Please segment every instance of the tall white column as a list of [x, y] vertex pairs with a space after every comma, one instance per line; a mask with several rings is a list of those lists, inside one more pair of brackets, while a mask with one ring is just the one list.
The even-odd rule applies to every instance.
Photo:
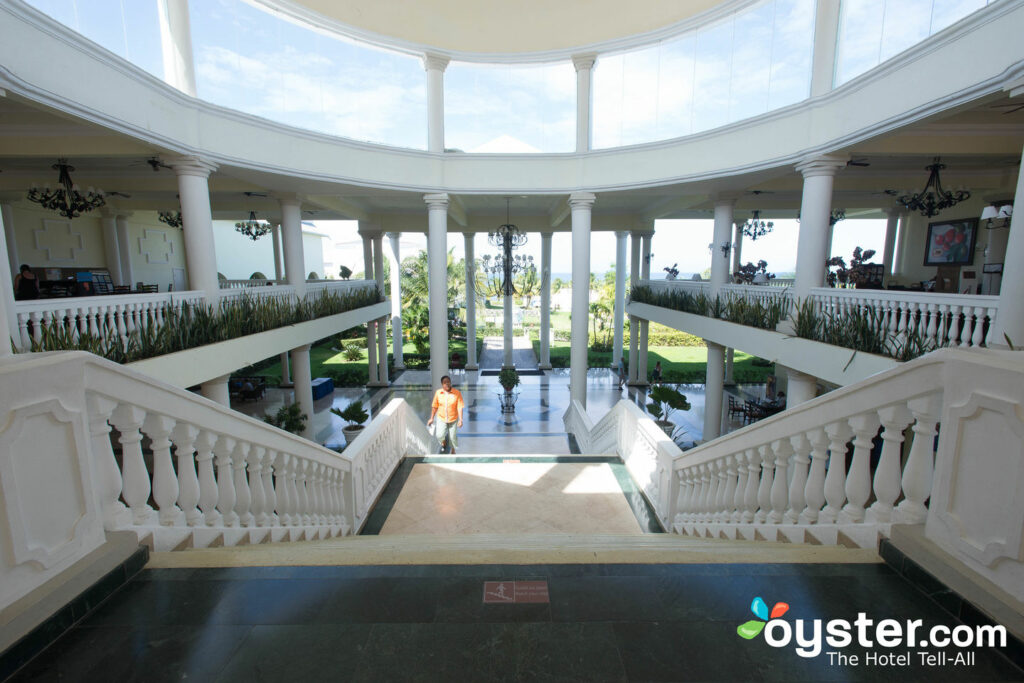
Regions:
[[[190, 289], [203, 291], [208, 302], [215, 304], [219, 298], [219, 288], [208, 180], [216, 166], [195, 157], [182, 157], [169, 162], [177, 175], [180, 202], [183, 219], [183, 234]], [[125, 250], [121, 228], [121, 216], [118, 220], [118, 236], [120, 249]], [[130, 261], [122, 266], [126, 277], [133, 283]]]
[[731, 239], [734, 225], [733, 216], [733, 208], [736, 201], [736, 197], [722, 197], [716, 199], [714, 209], [713, 242], [710, 283], [710, 293], [712, 297], [720, 294], [721, 287], [728, 283], [731, 249], [723, 250], [723, 245], [731, 245]]
[[124, 285], [129, 283], [124, 282], [121, 267], [121, 257], [118, 243], [116, 213], [112, 211], [103, 210], [102, 214], [101, 223], [103, 235], [105, 262], [113, 283], [117, 285]]
[[289, 352], [285, 351], [279, 355], [279, 360], [281, 367], [281, 387], [289, 387], [293, 386], [291, 374]]
[[428, 208], [428, 286], [431, 383], [433, 388], [439, 387], [441, 377], [448, 373], [447, 287], [447, 215], [449, 200], [447, 192], [423, 195]]
[[815, 377], [786, 367], [784, 370], [787, 375], [786, 407], [790, 408], [815, 398], [817, 393], [817, 381]]
[[705, 340], [708, 349], [705, 394], [705, 416], [703, 430], [703, 441], [709, 441], [721, 435], [722, 408], [724, 391], [723, 387], [724, 377], [724, 346]]
[[896, 208], [891, 208], [886, 210], [887, 220], [884, 246], [883, 253], [883, 281], [887, 281], [892, 273], [893, 260], [895, 248], [895, 243], [901, 216], [900, 210]]
[[428, 152], [443, 153], [445, 145], [444, 124], [444, 89], [443, 82], [444, 72], [449, 62], [448, 58], [440, 55], [428, 53], [422, 57], [427, 76], [428, 143]]
[[286, 283], [295, 288], [296, 296], [300, 299], [304, 298], [306, 290], [306, 277], [301, 225], [301, 204], [297, 197], [279, 197], [282, 219], [281, 230]]
[[[989, 346], [1006, 349], [1008, 339], [1015, 349], [1024, 347], [1024, 306], [1020, 301], [1020, 292], [1024, 290], [1024, 208], [1013, 212], [1011, 220], [1004, 261], [1006, 265], [1000, 287], [998, 316], [987, 337]], [[1018, 205], [1024, 205], [1024, 173], [1019, 172], [1015, 195]]]
[[475, 254], [474, 243], [475, 233], [465, 232], [464, 237], [466, 280], [465, 292], [466, 304], [466, 337], [467, 349], [466, 370], [477, 370], [478, 366], [476, 342], [476, 327]]
[[551, 271], [552, 243], [553, 232], [541, 233], [541, 292], [540, 329], [540, 356], [539, 369], [546, 370], [551, 369], [550, 354], [550, 342], [551, 326], [550, 322], [552, 275]]
[[513, 354], [513, 311], [514, 297], [502, 295], [503, 307], [503, 368], [510, 367], [514, 367]]
[[274, 276], [275, 280], [280, 281], [284, 279], [284, 271], [282, 259], [282, 250], [281, 229], [281, 225], [275, 225], [272, 229], [273, 257], [274, 259]]
[[161, 38], [164, 79], [171, 86], [192, 97], [197, 95], [190, 26], [188, 0], [158, 0], [158, 10]]
[[[115, 218], [115, 229], [118, 248], [118, 258], [121, 272], [122, 284], [126, 286], [135, 287], [135, 282], [131, 254], [131, 244], [127, 221], [129, 214], [120, 213]], [[191, 263], [189, 256], [188, 244], [186, 240], [186, 263], [190, 271], [189, 284], [189, 289], [201, 289], [191, 277]], [[216, 270], [214, 276], [216, 280]]]
[[623, 231], [615, 231], [616, 240], [615, 285], [613, 325], [613, 350], [612, 367], [618, 370], [622, 367], [623, 344], [623, 334], [625, 299], [626, 241], [629, 232]]
[[724, 380], [725, 384], [730, 385], [735, 384], [734, 375], [734, 361], [735, 349], [730, 347], [726, 349], [725, 362], [725, 378]]
[[[388, 376], [386, 316], [376, 320], [378, 349], [378, 370], [377, 385], [386, 387], [389, 383]], [[384, 290], [384, 275], [383, 234], [379, 232], [372, 237], [374, 252], [374, 273], [377, 287], [382, 293]]]
[[801, 205], [795, 281], [793, 291], [794, 301], [799, 302], [808, 297], [812, 288], [823, 286], [825, 277], [833, 182], [835, 174], [845, 166], [845, 159], [828, 156], [824, 156], [805, 161], [797, 165], [796, 170], [802, 173], [804, 180]]
[[228, 383], [230, 378], [230, 374], [226, 374], [202, 383], [200, 387], [202, 396], [208, 399], [216, 402], [226, 407], [230, 407], [230, 392]]
[[[628, 385], [646, 384], [646, 376], [641, 380], [639, 374], [639, 362], [640, 322], [638, 317], [630, 315], [630, 346], [628, 364]], [[641, 240], [641, 233], [634, 231], [631, 235], [630, 245], [631, 249], [630, 272], [630, 285], [631, 291], [637, 287], [640, 280]]]
[[569, 202], [571, 208], [572, 240], [572, 290], [571, 335], [573, 342], [570, 347], [570, 399], [579, 402], [585, 408], [587, 397], [587, 371], [590, 267], [591, 213], [596, 198], [594, 194], [586, 192], [577, 192], [570, 195]]
[[[375, 386], [379, 379], [379, 373], [377, 365], [377, 357], [378, 349], [376, 333], [376, 325], [374, 321], [366, 322], [367, 332], [368, 385]], [[364, 264], [364, 279], [375, 280], [374, 273], [374, 268], [372, 234], [364, 230], [361, 224], [359, 232], [363, 240]]]
[[817, 0], [816, 4], [811, 83], [811, 96], [816, 97], [825, 94], [832, 89], [836, 49], [838, 35], [840, 3], [836, 0]]
[[741, 221], [736, 221], [734, 225], [732, 269], [731, 272], [734, 273], [738, 271], [742, 264], [743, 226], [745, 222]]
[[308, 417], [301, 436], [312, 440], [313, 434], [314, 403], [312, 395], [310, 357], [310, 345], [302, 345], [291, 350], [295, 402], [299, 405], [300, 411]]
[[394, 366], [396, 370], [404, 369], [403, 346], [404, 339], [401, 312], [401, 280], [400, 233], [391, 232], [387, 234], [390, 244], [389, 258], [390, 272], [392, 338], [393, 346]]
[[0, 318], [0, 358], [11, 355], [11, 347], [7, 340], [15, 338], [15, 344], [20, 347], [21, 343], [15, 308], [13, 281], [14, 276], [19, 272], [20, 265], [11, 267], [7, 244], [13, 239], [13, 223], [9, 218], [9, 212], [0, 212], [0, 226], [6, 238], [0, 243], [0, 274]]
[[[640, 336], [639, 343], [639, 352], [638, 383], [645, 386], [649, 384], [648, 379], [648, 338], [650, 321], [641, 319], [639, 327]], [[653, 231], [642, 234], [641, 251], [641, 280], [650, 280], [650, 263], [652, 255], [652, 245]]]
[[0, 216], [5, 227], [5, 242], [7, 253], [7, 257], [12, 277], [20, 272], [20, 266], [19, 253], [16, 240], [15, 229], [13, 218], [13, 212], [9, 203], [0, 204]]
[[590, 150], [591, 142], [591, 89], [593, 68], [596, 58], [594, 54], [573, 55], [573, 62], [577, 76], [577, 119], [576, 152], [585, 152]]

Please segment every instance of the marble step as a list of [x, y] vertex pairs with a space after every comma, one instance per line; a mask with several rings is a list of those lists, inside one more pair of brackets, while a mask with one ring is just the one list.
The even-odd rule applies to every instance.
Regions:
[[622, 535], [616, 534], [579, 534], [535, 535], [478, 534], [474, 535], [411, 535], [355, 536], [324, 540], [199, 549], [152, 553], [148, 567], [155, 568], [269, 566], [451, 564], [511, 564], [642, 563], [664, 564], [773, 563], [872, 563], [881, 561], [875, 550], [834, 546], [798, 545], [787, 543], [686, 538], [673, 534]]

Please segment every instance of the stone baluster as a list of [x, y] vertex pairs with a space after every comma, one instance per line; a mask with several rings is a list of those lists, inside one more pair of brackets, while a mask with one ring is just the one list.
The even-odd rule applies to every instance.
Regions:
[[963, 309], [962, 305], [954, 305], [950, 307], [950, 320], [948, 328], [948, 337], [950, 346], [957, 347], [961, 346], [961, 342], [960, 338], [961, 332], [960, 316]]
[[811, 464], [807, 482], [804, 491], [806, 506], [800, 514], [799, 523], [816, 523], [825, 502], [824, 487], [825, 487], [828, 439], [824, 430], [819, 428], [806, 433], [805, 435], [811, 447]]
[[865, 514], [865, 505], [871, 494], [870, 455], [873, 445], [873, 439], [878, 430], [879, 422], [876, 414], [872, 412], [855, 416], [849, 419], [848, 423], [854, 435], [853, 443], [854, 449], [844, 488], [847, 502], [842, 511], [841, 520], [845, 522], [863, 522]]
[[325, 465], [323, 470], [322, 481], [322, 488], [324, 495], [324, 505], [325, 523], [333, 529], [336, 525], [335, 494], [334, 484], [336, 471], [332, 468]]
[[98, 337], [100, 334], [99, 327], [97, 324], [96, 308], [92, 306], [88, 306], [85, 310], [84, 328], [82, 331], [94, 337]]
[[694, 509], [692, 518], [694, 522], [703, 521], [704, 505], [707, 495], [708, 483], [704, 476], [705, 469], [703, 465], [698, 465], [693, 469], [695, 470], [694, 479], [695, 492]]
[[116, 322], [116, 326], [118, 334], [121, 338], [123, 343], [127, 341], [128, 329], [126, 305], [122, 303], [116, 305], [114, 315]]
[[741, 522], [748, 524], [754, 522], [758, 508], [758, 494], [760, 479], [760, 474], [761, 456], [757, 449], [752, 448], [746, 450], [746, 456], [748, 472], [748, 477], [744, 500], [744, 509]]
[[755, 514], [754, 523], [765, 523], [771, 510], [771, 500], [770, 495], [773, 482], [774, 466], [773, 456], [769, 445], [763, 445], [758, 448], [761, 466], [760, 479], [757, 491], [757, 500], [758, 508]]
[[236, 526], [239, 520], [238, 516], [234, 510], [235, 500], [235, 491], [232, 467], [232, 454], [236, 446], [236, 440], [231, 437], [223, 436], [218, 439], [216, 446], [216, 456], [218, 491], [217, 508], [221, 516], [223, 525], [227, 527]]
[[720, 481], [718, 477], [718, 462], [708, 462], [705, 472], [709, 483], [703, 509], [705, 522], [712, 522], [716, 521], [717, 511], [716, 505], [720, 486]]
[[177, 505], [183, 511], [187, 526], [196, 526], [201, 523], [203, 515], [197, 507], [200, 497], [200, 486], [197, 475], [194, 455], [195, 451], [195, 444], [200, 430], [196, 427], [185, 423], [179, 422], [171, 433], [171, 438], [174, 444], [177, 463], [178, 489]]
[[332, 513], [332, 522], [335, 526], [341, 528], [343, 521], [342, 494], [341, 485], [343, 473], [340, 469], [331, 469]]
[[252, 445], [243, 441], [237, 441], [232, 456], [232, 467], [235, 491], [235, 500], [233, 508], [240, 525], [248, 527], [253, 525], [253, 516], [250, 511], [252, 498], [246, 473], [247, 458]]
[[261, 472], [263, 483], [263, 489], [266, 500], [264, 506], [264, 515], [262, 520], [258, 519], [257, 523], [262, 526], [277, 526], [279, 522], [276, 512], [278, 508], [278, 502], [274, 479], [274, 474], [276, 470], [276, 452], [270, 449], [265, 449]]
[[928, 342], [933, 342], [937, 343], [941, 340], [938, 335], [938, 306], [933, 303], [928, 303], [927, 307], [928, 323], [925, 335], [925, 340]]
[[811, 448], [810, 442], [805, 434], [798, 434], [790, 438], [790, 445], [793, 450], [792, 467], [789, 484], [788, 495], [789, 505], [783, 517], [784, 522], [790, 524], [798, 524], [800, 515], [806, 504], [805, 492], [808, 476], [809, 455]]
[[900, 471], [902, 444], [904, 439], [903, 432], [913, 417], [903, 404], [899, 404], [879, 409], [878, 414], [883, 430], [881, 435], [882, 441], [882, 449], [878, 465], [875, 472], [873, 487], [876, 500], [867, 511], [866, 517], [868, 521], [886, 523], [891, 521], [894, 504], [900, 493]]
[[737, 472], [736, 461], [733, 455], [729, 455], [724, 460], [724, 473], [726, 485], [723, 490], [722, 501], [720, 507], [721, 510], [720, 521], [727, 523], [732, 521], [735, 508], [735, 497], [737, 486]]
[[768, 522], [774, 524], [781, 523], [789, 501], [788, 488], [788, 471], [789, 461], [794, 451], [789, 439], [772, 441], [771, 449], [774, 453], [774, 479], [770, 494], [772, 512], [768, 516]]
[[151, 492], [150, 479], [143, 456], [141, 445], [142, 435], [140, 430], [147, 415], [143, 409], [127, 404], [120, 404], [112, 413], [113, 423], [120, 433], [119, 441], [122, 446], [122, 463], [123, 497], [132, 512], [132, 522], [137, 525], [147, 524], [152, 510], [147, 503]]
[[740, 451], [733, 455], [737, 477], [733, 500], [733, 510], [729, 521], [736, 523], [742, 521], [745, 505], [745, 495], [749, 473], [744, 452]]
[[851, 431], [845, 421], [827, 424], [826, 431], [829, 438], [829, 452], [828, 469], [824, 484], [824, 493], [826, 505], [819, 515], [819, 523], [835, 524], [845, 502], [846, 454], [846, 446], [851, 436]]
[[203, 514], [204, 523], [208, 526], [216, 526], [220, 524], [222, 519], [217, 507], [219, 494], [218, 487], [214, 472], [214, 448], [218, 438], [213, 432], [206, 430], [201, 430], [196, 440], [196, 464], [200, 491], [198, 505]]
[[275, 490], [277, 502], [276, 508], [279, 522], [283, 527], [291, 524], [291, 504], [290, 467], [289, 458], [284, 452], [278, 451], [274, 460], [275, 482]]
[[253, 446], [249, 452], [248, 463], [249, 485], [252, 497], [250, 511], [253, 521], [250, 525], [265, 526], [266, 520], [266, 497], [262, 475], [263, 461], [267, 449], [261, 446]]
[[940, 406], [938, 398], [933, 395], [908, 401], [907, 405], [915, 421], [912, 429], [913, 439], [902, 479], [902, 487], [905, 498], [898, 506], [893, 522], [917, 524], [924, 523], [927, 516], [927, 509], [924, 504], [931, 494], [934, 463], [934, 444], [935, 430]]
[[105, 338], [110, 335], [117, 336], [117, 323], [115, 313], [115, 307], [112, 305], [105, 305], [103, 312], [103, 335]]
[[321, 464], [314, 461], [308, 461], [306, 471], [306, 484], [308, 496], [308, 506], [310, 518], [310, 523], [314, 526], [319, 526], [323, 524], [322, 505], [320, 482]]
[[692, 522], [696, 521], [696, 516], [699, 505], [700, 484], [699, 475], [699, 470], [695, 467], [691, 467], [681, 472], [685, 478], [687, 493], [684, 520], [686, 522]]
[[987, 309], [982, 306], [974, 306], [975, 322], [975, 326], [972, 338], [972, 344], [975, 348], [981, 346], [984, 340], [985, 334], [985, 320]]
[[678, 483], [678, 496], [675, 517], [669, 522], [674, 525], [684, 523], [686, 516], [689, 493], [687, 486], [687, 478], [683, 470], [674, 470], [672, 474], [676, 479]]
[[303, 522], [302, 517], [302, 500], [300, 497], [300, 489], [301, 483], [299, 479], [301, 469], [298, 457], [290, 454], [288, 466], [288, 492], [290, 524], [293, 526], [302, 526]]
[[96, 466], [104, 524], [105, 529], [117, 529], [127, 524], [127, 508], [119, 500], [122, 490], [122, 476], [110, 442], [110, 426], [108, 422], [112, 413], [117, 406], [117, 402], [94, 394], [89, 394], [87, 401], [90, 431], [90, 441]]
[[307, 487], [307, 473], [308, 463], [304, 460], [297, 459], [296, 466], [297, 507], [297, 513], [300, 517], [302, 526], [309, 526], [311, 522], [309, 493]]

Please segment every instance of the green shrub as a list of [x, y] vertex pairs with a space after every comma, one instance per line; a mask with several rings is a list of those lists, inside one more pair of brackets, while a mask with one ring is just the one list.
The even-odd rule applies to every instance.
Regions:
[[349, 361], [357, 361], [363, 358], [363, 345], [353, 341], [348, 341], [343, 346], [343, 351], [345, 359]]
[[302, 412], [297, 403], [292, 403], [281, 407], [273, 416], [266, 412], [263, 418], [265, 422], [279, 428], [297, 435], [302, 432], [309, 417]]
[[364, 366], [344, 365], [334, 367], [323, 370], [323, 375], [327, 377], [331, 378], [336, 387], [361, 387], [366, 385], [369, 380], [368, 373], [368, 368]]
[[362, 425], [369, 417], [367, 411], [363, 408], [363, 404], [361, 400], [356, 400], [349, 404], [343, 411], [336, 408], [331, 408], [330, 412], [336, 415], [347, 422], [349, 426], [356, 425]]

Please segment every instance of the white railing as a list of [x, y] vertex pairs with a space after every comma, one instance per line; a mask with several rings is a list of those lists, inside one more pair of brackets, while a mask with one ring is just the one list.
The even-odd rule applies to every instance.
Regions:
[[314, 293], [325, 290], [331, 292], [345, 292], [372, 286], [376, 287], [376, 282], [372, 280], [309, 280], [306, 284], [306, 291]]
[[739, 299], [740, 298], [766, 305], [773, 304], [784, 300], [790, 295], [790, 290], [786, 287], [779, 287], [748, 284], [728, 284], [721, 287], [722, 296]]
[[992, 328], [998, 311], [998, 296], [947, 294], [885, 290], [814, 288], [810, 293], [817, 313], [827, 315], [841, 315], [857, 310], [870, 310], [893, 336], [915, 333], [926, 347], [950, 346], [954, 347], [987, 345], [988, 330]]
[[795, 278], [773, 278], [768, 280], [765, 284], [772, 287], [792, 287], [795, 283]]
[[83, 333], [103, 338], [115, 334], [123, 339], [137, 329], [162, 324], [166, 311], [170, 308], [179, 308], [184, 303], [197, 303], [205, 300], [201, 291], [184, 291], [164, 293], [111, 295], [88, 297], [74, 297], [14, 302], [18, 324], [17, 339], [20, 349], [30, 350], [33, 342], [41, 341], [44, 328], [54, 325], [63, 328], [76, 342]]
[[219, 292], [219, 301], [227, 301], [247, 297], [255, 299], [268, 299], [273, 298], [291, 301], [296, 301], [295, 287], [292, 285], [274, 285], [270, 286], [229, 289], [224, 289]]
[[268, 286], [285, 284], [286, 280], [266, 279], [226, 279], [218, 281], [221, 289], [235, 289], [261, 287]]
[[695, 295], [700, 292], [706, 293], [710, 292], [710, 283], [706, 281], [680, 280], [640, 280], [639, 285], [650, 287], [654, 292], [669, 291], [684, 291]]

